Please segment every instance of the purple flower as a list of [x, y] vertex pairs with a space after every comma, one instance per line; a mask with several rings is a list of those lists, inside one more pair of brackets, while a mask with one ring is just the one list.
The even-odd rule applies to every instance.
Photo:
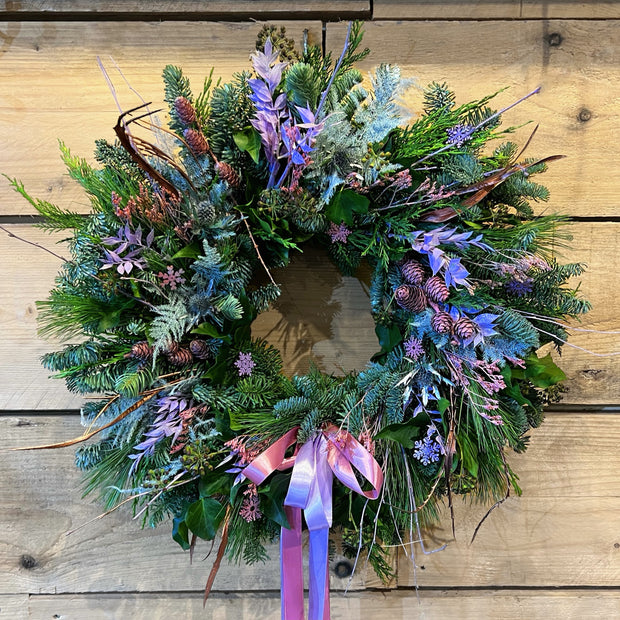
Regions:
[[278, 51], [274, 52], [270, 39], [265, 42], [264, 52], [257, 51], [251, 56], [252, 62], [258, 78], [251, 79], [248, 83], [252, 91], [250, 98], [255, 103], [256, 113], [251, 123], [261, 136], [261, 140], [269, 166], [270, 176], [268, 187], [274, 186], [279, 163], [281, 136], [281, 120], [285, 116], [286, 102], [286, 94], [282, 93], [274, 99], [275, 91], [282, 78], [282, 72], [287, 63], [278, 62]]
[[[132, 233], [128, 222], [125, 226], [120, 228], [116, 237], [112, 236], [101, 239], [104, 245], [112, 246], [117, 245], [114, 249], [104, 249], [105, 259], [102, 260], [103, 264], [102, 269], [108, 269], [115, 266], [119, 274], [129, 274], [133, 268], [142, 269], [146, 268], [146, 261], [140, 256], [144, 249], [150, 247], [154, 239], [154, 230], [150, 231], [146, 239], [146, 245], [142, 241], [142, 230], [140, 226]], [[130, 246], [138, 246], [130, 250]]]
[[455, 287], [460, 284], [468, 287], [468, 283], [466, 279], [469, 274], [467, 270], [462, 264], [460, 258], [453, 258], [448, 261], [445, 271], [444, 278], [447, 286]]
[[404, 343], [404, 347], [406, 356], [416, 360], [424, 355], [424, 350], [422, 342], [419, 338], [411, 337]]
[[337, 225], [332, 222], [328, 228], [327, 233], [330, 237], [332, 243], [340, 242], [346, 244], [348, 237], [352, 231], [348, 229], [344, 223]]
[[464, 124], [459, 124], [455, 126], [446, 130], [448, 135], [448, 144], [454, 145], [460, 147], [468, 140], [469, 140], [474, 131], [474, 127]]
[[429, 425], [426, 437], [422, 440], [415, 442], [415, 449], [413, 456], [424, 465], [428, 465], [433, 462], [437, 462], [440, 457], [440, 446], [432, 436], [435, 432], [435, 428]]
[[250, 352], [246, 353], [240, 352], [237, 360], [234, 365], [237, 367], [239, 376], [248, 376], [252, 374], [252, 370], [256, 365], [252, 358], [252, 354]]
[[159, 407], [158, 414], [151, 427], [144, 435], [147, 438], [133, 447], [137, 454], [130, 454], [129, 457], [133, 462], [129, 474], [133, 474], [143, 457], [153, 455], [157, 444], [166, 437], [173, 437], [172, 443], [174, 444], [183, 430], [183, 424], [184, 420], [182, 413], [193, 405], [192, 400], [181, 396], [176, 396], [166, 395], [158, 400]]
[[522, 297], [527, 295], [532, 292], [533, 288], [533, 279], [528, 277], [523, 279], [519, 279], [515, 278], [507, 282], [505, 286], [508, 293], [517, 297]]

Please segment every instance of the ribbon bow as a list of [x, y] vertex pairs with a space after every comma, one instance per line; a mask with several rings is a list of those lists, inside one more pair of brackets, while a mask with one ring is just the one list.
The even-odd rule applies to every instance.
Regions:
[[[383, 482], [383, 474], [377, 460], [348, 432], [331, 425], [301, 446], [294, 457], [285, 458], [286, 450], [297, 442], [298, 426], [288, 432], [263, 452], [244, 469], [242, 475], [259, 486], [272, 472], [293, 467], [289, 489], [284, 502], [285, 512], [291, 528], [282, 528], [280, 549], [281, 565], [281, 588], [282, 592], [281, 611], [282, 620], [304, 620], [301, 515], [303, 509], [310, 537], [309, 568], [309, 620], [330, 620], [329, 599], [328, 548], [329, 529], [332, 523], [332, 484], [334, 475], [348, 488], [370, 499], [377, 499]], [[359, 484], [353, 469], [354, 467], [374, 488], [365, 492]]]

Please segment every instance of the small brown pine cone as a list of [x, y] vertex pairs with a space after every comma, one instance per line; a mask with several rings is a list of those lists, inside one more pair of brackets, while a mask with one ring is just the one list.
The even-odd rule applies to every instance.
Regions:
[[196, 120], [196, 113], [194, 108], [191, 102], [187, 98], [180, 96], [175, 99], [174, 103], [174, 107], [178, 117], [181, 122], [186, 125], [190, 125], [192, 123]]
[[400, 285], [395, 291], [395, 299], [399, 306], [412, 312], [420, 312], [426, 308], [427, 304], [427, 299], [425, 293], [420, 287], [408, 285]]
[[184, 129], [184, 137], [187, 144], [195, 155], [200, 155], [206, 153], [208, 150], [208, 144], [204, 135], [199, 131], [192, 128]]
[[443, 334], [448, 333], [452, 330], [453, 324], [452, 318], [449, 313], [441, 311], [434, 314], [431, 319], [431, 326], [433, 330], [439, 333]]
[[435, 302], [442, 303], [448, 299], [450, 294], [448, 288], [442, 278], [433, 275], [425, 284], [424, 289], [429, 299]]
[[131, 349], [129, 356], [135, 358], [146, 361], [151, 359], [153, 355], [153, 347], [150, 346], [147, 341], [141, 341], [134, 344]]
[[403, 277], [408, 284], [420, 285], [423, 283], [425, 276], [424, 268], [420, 263], [414, 260], [406, 260], [400, 267], [401, 272]]
[[462, 340], [467, 340], [473, 336], [477, 332], [477, 327], [475, 323], [470, 319], [466, 317], [461, 317], [455, 322], [453, 332], [456, 337]]
[[211, 354], [209, 347], [206, 341], [197, 339], [190, 342], [189, 348], [192, 354], [198, 359], [205, 360], [209, 358]]
[[167, 355], [168, 360], [172, 365], [177, 366], [183, 366], [191, 364], [193, 361], [193, 355], [189, 349], [180, 348], [175, 352]]
[[220, 161], [216, 164], [215, 169], [217, 173], [220, 178], [228, 183], [231, 188], [236, 188], [240, 187], [241, 183], [241, 179], [236, 171], [226, 162]]
[[176, 353], [179, 349], [180, 347], [177, 341], [170, 341], [162, 350], [165, 355], [170, 355]]

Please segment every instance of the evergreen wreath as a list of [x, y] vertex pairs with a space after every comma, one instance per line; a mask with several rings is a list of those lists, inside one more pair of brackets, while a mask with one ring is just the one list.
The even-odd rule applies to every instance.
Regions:
[[[76, 463], [86, 474], [88, 492], [98, 492], [108, 510], [130, 497], [148, 525], [172, 517], [174, 539], [185, 549], [222, 535], [207, 594], [223, 555], [249, 563], [266, 559], [264, 543], [300, 530], [300, 509], [305, 507], [318, 565], [313, 578], [319, 582], [326, 569], [326, 537], [330, 524], [339, 532], [343, 554], [354, 558], [363, 553], [381, 578], [391, 577], [386, 547], [414, 538], [438, 519], [440, 504], [458, 494], [498, 503], [519, 486], [504, 453], [526, 450], [528, 429], [541, 425], [544, 405], [559, 398], [565, 374], [538, 348], [550, 342], [559, 350], [567, 337], [564, 321], [588, 311], [589, 305], [567, 281], [583, 272], [582, 264], [558, 264], [551, 250], [565, 239], [562, 216], [535, 214], [529, 203], [548, 199], [548, 191], [531, 178], [556, 157], [524, 160], [513, 141], [485, 148], [515, 128], [500, 129], [500, 113], [487, 107], [494, 95], [459, 106], [446, 84], [433, 83], [424, 90], [424, 112], [408, 124], [398, 98], [411, 84], [396, 65], [380, 65], [365, 88], [355, 63], [370, 52], [361, 48], [361, 23], [351, 24], [342, 54], [336, 59], [311, 45], [299, 53], [283, 30], [263, 28], [251, 58], [253, 71], [243, 71], [224, 85], [208, 79], [196, 97], [179, 67], [164, 68], [165, 98], [170, 108], [169, 129], [157, 126], [147, 105], [123, 113], [115, 127], [117, 142], [96, 141], [97, 169], [60, 146], [70, 175], [85, 187], [93, 208], [87, 217], [30, 197], [18, 180], [11, 183], [43, 215], [41, 228], [69, 232], [70, 259], [65, 262], [48, 299], [38, 304], [41, 334], [77, 341], [43, 357], [43, 365], [64, 379], [72, 393], [101, 395], [83, 406], [84, 435], [61, 446], [99, 438], [77, 450]], [[334, 377], [312, 368], [307, 375], [287, 377], [276, 348], [251, 336], [252, 321], [281, 293], [272, 273], [309, 242], [322, 245], [343, 274], [354, 274], [363, 260], [373, 269], [370, 302], [380, 349], [362, 371]], [[329, 600], [311, 604], [311, 617], [322, 618]], [[137, 126], [150, 130], [153, 142], [137, 136]], [[323, 516], [309, 514], [319, 505]]]

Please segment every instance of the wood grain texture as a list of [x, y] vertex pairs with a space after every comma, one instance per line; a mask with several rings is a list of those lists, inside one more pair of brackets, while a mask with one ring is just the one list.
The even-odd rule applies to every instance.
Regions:
[[435, 19], [528, 19], [532, 18], [551, 19], [581, 18], [586, 19], [611, 19], [620, 17], [620, 4], [614, 0], [592, 0], [586, 1], [572, 0], [425, 0], [373, 0], [373, 19], [410, 19], [414, 20]]
[[599, 18], [616, 19], [620, 18], [620, 4], [615, 0], [521, 0], [521, 12], [520, 17], [525, 19], [532, 18], [552, 19], [553, 18], [575, 18], [588, 19]]
[[[613, 21], [412, 22], [373, 22], [365, 25], [365, 43], [372, 51], [361, 67], [367, 71], [384, 62], [401, 64], [403, 75], [416, 77], [419, 84], [424, 86], [432, 81], [446, 81], [457, 94], [457, 102], [464, 102], [509, 86], [509, 91], [501, 93], [492, 105], [503, 108], [540, 85], [543, 92], [505, 114], [504, 125], [518, 125], [532, 120], [541, 126], [526, 155], [531, 157], [562, 153], [568, 158], [552, 164], [544, 180], [551, 192], [551, 209], [574, 215], [591, 216], [616, 216], [620, 214], [617, 180], [620, 176], [620, 163], [609, 156], [603, 145], [620, 140], [620, 117], [617, 112], [620, 101], [620, 57], [617, 43], [618, 23]], [[327, 42], [329, 49], [339, 50], [345, 35], [346, 25], [327, 24]], [[404, 100], [414, 113], [421, 111], [422, 93], [412, 88]], [[523, 145], [533, 128], [532, 124], [519, 130], [512, 139]], [[549, 46], [549, 36], [556, 33], [562, 38], [559, 46]]]
[[[374, 325], [369, 310], [368, 291], [369, 274], [362, 269], [359, 279], [342, 277], [321, 251], [309, 249], [307, 254], [296, 258], [288, 268], [273, 273], [283, 288], [283, 294], [272, 309], [258, 318], [252, 327], [255, 337], [264, 337], [282, 352], [286, 371], [289, 375], [306, 373], [312, 360], [324, 371], [337, 373], [362, 368], [377, 349]], [[5, 336], [0, 353], [0, 409], [18, 410], [75, 409], [81, 405], [81, 399], [67, 392], [62, 381], [47, 378], [49, 373], [38, 364], [41, 354], [59, 347], [37, 338], [35, 300], [46, 298], [61, 262], [36, 248], [2, 234], [0, 241], [0, 262], [7, 275], [0, 280], [0, 328]], [[581, 292], [595, 306], [579, 327], [604, 331], [618, 331], [617, 296], [620, 289], [620, 224], [580, 222], [572, 226], [573, 239], [571, 251], [562, 250], [561, 261], [586, 262], [590, 268], [582, 278]], [[602, 405], [620, 402], [620, 356], [600, 357], [566, 346], [560, 363], [568, 374], [564, 403]], [[604, 355], [620, 350], [620, 336], [590, 332], [575, 332], [570, 343]], [[8, 225], [16, 234], [61, 252], [47, 233], [24, 225]]]
[[514, 19], [519, 17], [521, 0], [476, 0], [470, 1], [454, 0], [373, 0], [373, 19], [377, 20], [388, 19], [393, 20], [424, 19]]
[[[620, 414], [550, 413], [542, 428], [532, 431], [531, 446], [525, 455], [509, 455], [509, 461], [519, 477], [524, 496], [510, 498], [485, 521], [473, 546], [468, 544], [476, 525], [489, 507], [457, 501], [457, 542], [452, 541], [447, 513], [441, 527], [425, 534], [427, 550], [448, 542], [448, 549], [425, 557], [416, 545], [417, 583], [425, 587], [491, 587], [616, 586], [620, 577], [620, 554], [617, 521], [620, 502], [616, 481], [617, 445], [620, 440]], [[170, 537], [169, 523], [145, 532], [131, 519], [129, 510], [118, 511], [67, 536], [66, 532], [98, 516], [100, 507], [80, 497], [80, 474], [73, 466], [73, 449], [29, 452], [0, 452], [2, 502], [0, 506], [0, 593], [37, 594], [104, 592], [199, 592], [203, 587], [212, 560], [201, 561], [209, 547], [206, 542], [198, 546], [193, 566]], [[78, 416], [21, 415], [0, 417], [0, 430], [4, 447], [53, 442], [76, 436], [80, 431]], [[268, 564], [239, 568], [224, 563], [215, 583], [216, 592], [278, 590], [277, 550], [272, 559]], [[400, 555], [398, 586], [411, 587], [415, 581], [410, 561]], [[354, 580], [353, 588], [382, 586], [369, 570]], [[332, 588], [343, 589], [347, 581], [332, 576]], [[35, 565], [25, 569], [19, 560], [27, 554]]]
[[30, 618], [29, 597], [26, 595], [0, 595], [0, 620], [26, 620]]
[[370, 16], [370, 0], [346, 0], [336, 3], [329, 0], [316, 0], [291, 2], [284, 0], [236, 0], [232, 2], [228, 0], [152, 0], [146, 2], [139, 0], [5, 0], [0, 2], [0, 18], [3, 11], [18, 16], [24, 15], [46, 13], [51, 16], [77, 13], [84, 17], [96, 17], [102, 14], [115, 15], [120, 18], [128, 14], [146, 19], [155, 18], [161, 15], [183, 15], [187, 19], [197, 18], [204, 19], [217, 17], [266, 19], [284, 15], [302, 19], [309, 15], [330, 18], [347, 17], [345, 18]]
[[[519, 590], [508, 592], [485, 591], [471, 592], [421, 590], [418, 596], [412, 591], [353, 593], [343, 597], [334, 595], [331, 602], [332, 620], [349, 620], [353, 618], [381, 618], [387, 615], [394, 620], [408, 620], [415, 618], [434, 620], [453, 618], [460, 620], [538, 620], [561, 618], [568, 620], [607, 620], [620, 616], [620, 599], [616, 593], [598, 590], [558, 591], [535, 591]], [[280, 620], [280, 603], [277, 595], [269, 593], [261, 595], [217, 594], [209, 601], [207, 609], [203, 610], [198, 596], [189, 593], [172, 595], [88, 595], [31, 596], [29, 602], [29, 615], [18, 617], [37, 619], [58, 617], [65, 620], [122, 620], [129, 618], [136, 620], [163, 620], [187, 618], [209, 618], [215, 620], [236, 620], [240, 618], [251, 618], [255, 620]]]
[[[0, 131], [0, 172], [21, 179], [33, 195], [78, 210], [84, 210], [86, 204], [83, 195], [70, 184], [59, 156], [58, 139], [62, 139], [75, 153], [88, 158], [91, 163], [95, 139], [103, 136], [113, 142], [113, 128], [119, 113], [105, 80], [97, 65], [97, 55], [102, 58], [114, 82], [121, 107], [128, 109], [141, 103], [115, 68], [110, 56], [115, 60], [133, 89], [147, 101], [163, 102], [162, 70], [167, 63], [181, 66], [196, 90], [201, 88], [205, 77], [214, 66], [214, 79], [230, 79], [233, 73], [250, 67], [249, 55], [254, 49], [260, 23], [116, 22], [9, 22], [0, 25]], [[14, 196], [5, 180], [0, 179], [0, 215], [33, 213], [31, 207]], [[321, 44], [321, 22], [274, 22], [287, 26], [287, 32], [300, 43], [307, 28], [310, 42]]]

